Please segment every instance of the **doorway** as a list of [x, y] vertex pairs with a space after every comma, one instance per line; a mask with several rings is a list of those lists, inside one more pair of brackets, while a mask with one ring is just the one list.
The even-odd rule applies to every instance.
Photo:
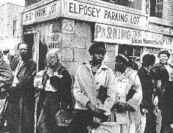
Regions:
[[26, 43], [31, 49], [31, 50], [30, 53], [31, 51], [30, 56], [33, 57], [33, 52], [34, 38], [34, 34], [24, 34], [24, 43]]

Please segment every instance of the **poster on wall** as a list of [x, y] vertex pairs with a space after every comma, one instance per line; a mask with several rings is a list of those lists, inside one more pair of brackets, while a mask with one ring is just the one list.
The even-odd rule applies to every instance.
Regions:
[[51, 33], [45, 36], [45, 42], [47, 46], [48, 50], [48, 51], [53, 49], [60, 48], [61, 48], [62, 37], [62, 33]]

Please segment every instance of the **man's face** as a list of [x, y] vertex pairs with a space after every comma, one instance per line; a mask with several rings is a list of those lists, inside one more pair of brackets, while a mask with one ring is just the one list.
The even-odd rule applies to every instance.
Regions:
[[160, 54], [159, 58], [160, 62], [160, 63], [165, 64], [167, 63], [169, 58], [168, 57], [166, 54]]
[[25, 44], [20, 44], [19, 47], [19, 51], [21, 58], [25, 60], [28, 56], [28, 46]]
[[123, 73], [124, 73], [126, 69], [126, 64], [125, 66], [124, 62], [120, 61], [122, 60], [117, 59], [115, 65], [115, 71], [117, 71]]
[[52, 67], [56, 65], [59, 61], [57, 56], [55, 54], [51, 54], [47, 57], [49, 58], [47, 59], [50, 66]]
[[102, 53], [94, 53], [92, 59], [92, 61], [96, 63], [101, 64], [104, 58], [104, 54]]

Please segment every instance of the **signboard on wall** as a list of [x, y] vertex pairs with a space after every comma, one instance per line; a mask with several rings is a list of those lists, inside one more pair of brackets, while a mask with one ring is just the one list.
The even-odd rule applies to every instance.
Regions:
[[48, 50], [59, 48], [61, 47], [62, 35], [62, 33], [51, 33], [45, 36], [45, 40]]
[[22, 18], [23, 25], [25, 25], [32, 24], [32, 23], [44, 21], [55, 18], [59, 16], [60, 16], [60, 1], [55, 1], [51, 3], [45, 5], [29, 11], [23, 13]]
[[74, 20], [64, 19], [62, 21], [62, 32], [65, 33], [74, 33], [74, 27], [75, 23], [74, 25]]
[[163, 47], [163, 35], [162, 34], [158, 34], [150, 32], [146, 32], [145, 35], [144, 40], [143, 38], [143, 42], [144, 46], [150, 46], [159, 47]]
[[169, 35], [173, 36], [173, 28], [168, 28], [161, 26], [160, 26], [153, 24], [150, 23], [148, 26], [148, 29], [149, 31], [161, 34]]
[[96, 23], [95, 26], [94, 40], [108, 43], [114, 43], [125, 44], [134, 45], [151, 47], [164, 48], [168, 48], [168, 49], [172, 47], [173, 43], [173, 39], [169, 36], [164, 36], [166, 35], [151, 32], [147, 32], [145, 31], [121, 27], [108, 25]]
[[95, 25], [95, 29], [94, 40], [96, 41], [100, 41], [110, 43], [128, 44], [140, 44], [142, 45], [143, 38], [145, 34], [145, 32], [144, 31], [132, 29], [119, 27], [115, 26], [100, 24], [96, 23]]
[[132, 28], [141, 29], [145, 29], [147, 23], [146, 16], [142, 15], [129, 13], [128, 11], [121, 11], [116, 8], [115, 8], [112, 6], [111, 8], [107, 6], [103, 5], [102, 6], [90, 3], [88, 1], [78, 0], [63, 0], [62, 11], [62, 16], [74, 19], [84, 20], [86, 21], [97, 22], [106, 24], [115, 25]]

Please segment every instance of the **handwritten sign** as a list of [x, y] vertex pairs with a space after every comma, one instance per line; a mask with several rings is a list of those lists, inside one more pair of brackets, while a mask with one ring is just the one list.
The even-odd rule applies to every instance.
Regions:
[[149, 31], [161, 34], [169, 35], [173, 36], [173, 28], [168, 28], [161, 26], [160, 26], [150, 23], [148, 26], [148, 31]]
[[63, 3], [63, 7], [62, 16], [71, 18], [76, 19], [94, 22], [97, 22], [107, 24], [116, 25], [125, 27], [141, 29], [145, 29], [146, 23], [146, 16], [138, 15], [139, 14], [134, 14], [127, 12], [118, 10], [115, 8], [110, 8], [102, 6], [100, 6], [95, 4], [89, 3], [89, 1], [68, 0], [64, 0]]
[[46, 5], [40, 7], [29, 11], [28, 12], [24, 12], [22, 16], [23, 25], [31, 24], [35, 22], [39, 22], [44, 21], [55, 18], [59, 16], [60, 16], [60, 1], [56, 1], [51, 3], [50, 3]]
[[142, 44], [143, 38], [145, 34], [145, 32], [144, 31], [129, 29], [130, 28], [125, 28], [114, 26], [107, 25], [101, 24], [97, 24], [99, 23], [95, 24], [95, 32], [94, 37], [95, 41], [101, 41], [111, 43], [129, 44]]
[[163, 47], [163, 35], [162, 34], [158, 34], [150, 32], [146, 32], [145, 36], [143, 40], [143, 44], [146, 46]]
[[59, 48], [61, 46], [62, 36], [62, 34], [60, 33], [50, 33], [49, 35], [45, 36], [45, 40], [49, 51], [50, 50], [52, 49]]
[[152, 47], [164, 48], [168, 48], [170, 49], [173, 45], [173, 41], [172, 37], [166, 36], [165, 35], [151, 32], [138, 30], [127, 28], [123, 28], [121, 27], [108, 25], [96, 23], [95, 26], [94, 40], [96, 41], [110, 43], [116, 43], [123, 44], [136, 45]]

